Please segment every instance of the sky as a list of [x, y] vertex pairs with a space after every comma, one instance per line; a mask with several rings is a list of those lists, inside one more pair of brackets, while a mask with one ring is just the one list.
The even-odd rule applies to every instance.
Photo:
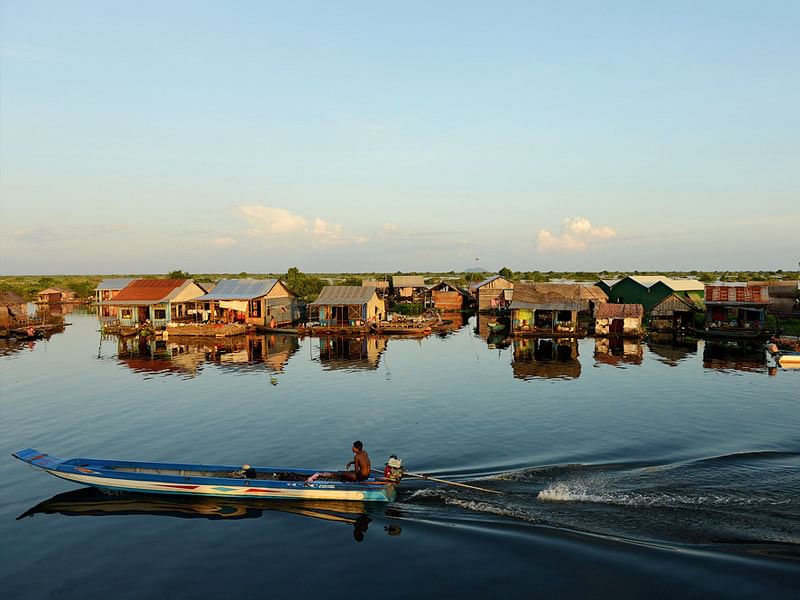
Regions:
[[800, 1], [608, 2], [377, 2], [157, 1], [117, 2], [0, 0], [0, 274], [165, 273], [176, 268], [195, 273], [284, 272], [292, 265], [309, 272], [497, 270], [633, 270], [798, 269], [800, 247]]

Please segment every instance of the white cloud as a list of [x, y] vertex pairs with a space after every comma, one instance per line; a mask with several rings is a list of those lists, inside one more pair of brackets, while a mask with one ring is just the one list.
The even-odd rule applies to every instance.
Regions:
[[384, 232], [389, 233], [395, 233], [397, 230], [397, 225], [393, 223], [384, 223], [383, 228]]
[[234, 246], [238, 244], [238, 240], [231, 237], [225, 236], [220, 236], [211, 240], [211, 244], [222, 247], [227, 247]]
[[261, 233], [291, 233], [306, 230], [308, 226], [308, 220], [287, 210], [282, 208], [270, 207], [258, 204], [237, 205], [236, 210], [249, 221], [252, 226], [248, 231], [248, 235], [257, 235]]
[[248, 204], [236, 206], [236, 212], [245, 218], [250, 226], [243, 231], [245, 235], [256, 238], [281, 234], [305, 235], [310, 239], [311, 243], [320, 246], [338, 246], [350, 244], [360, 244], [367, 241], [366, 237], [345, 234], [341, 224], [332, 224], [317, 216], [312, 222], [304, 216], [293, 213], [286, 209], [255, 204]]
[[560, 234], [556, 235], [545, 229], [540, 229], [537, 238], [537, 249], [542, 252], [557, 251], [577, 252], [586, 250], [595, 242], [607, 240], [616, 236], [617, 232], [608, 226], [594, 227], [588, 219], [584, 217], [564, 218]]

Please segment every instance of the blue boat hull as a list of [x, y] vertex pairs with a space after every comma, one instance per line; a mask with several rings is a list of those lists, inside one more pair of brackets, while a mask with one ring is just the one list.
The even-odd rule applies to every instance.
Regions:
[[362, 482], [343, 482], [334, 475], [320, 470], [287, 468], [255, 467], [244, 473], [239, 466], [168, 463], [154, 463], [77, 458], [73, 459], [60, 459], [30, 448], [12, 454], [18, 459], [62, 479], [112, 492], [137, 492], [163, 494], [236, 498], [260, 498], [298, 500], [328, 500], [370, 502], [392, 502], [396, 495], [396, 485], [383, 479], [370, 478]]

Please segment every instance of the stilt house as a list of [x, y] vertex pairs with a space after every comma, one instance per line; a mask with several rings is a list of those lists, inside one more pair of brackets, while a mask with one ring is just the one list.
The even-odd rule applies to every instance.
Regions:
[[643, 325], [644, 311], [641, 304], [613, 304], [607, 303], [600, 306], [596, 311], [595, 334], [599, 336], [612, 336], [639, 337], [644, 332]]
[[286, 326], [298, 321], [300, 317], [297, 300], [280, 279], [224, 279], [219, 281], [212, 291], [196, 299], [204, 321], [231, 323], [237, 322], [264, 328]]
[[469, 287], [479, 312], [489, 311], [498, 309], [507, 308], [510, 304], [514, 294], [515, 283], [499, 275], [495, 275]]
[[362, 327], [371, 322], [383, 321], [386, 317], [386, 308], [385, 301], [378, 296], [376, 288], [363, 286], [325, 286], [316, 300], [308, 305], [310, 320], [317, 320], [322, 327]]
[[104, 303], [111, 300], [134, 280], [133, 278], [108, 278], [102, 280], [95, 289], [95, 302], [98, 306], [98, 317], [103, 322], [112, 321], [118, 319], [118, 307], [109, 305]]
[[113, 299], [99, 303], [103, 306], [114, 306], [118, 308], [119, 321], [122, 326], [131, 327], [138, 326], [148, 322], [155, 328], [165, 328], [170, 322], [189, 320], [189, 309], [194, 307], [194, 300], [205, 294], [205, 290], [191, 280], [185, 279], [136, 279], [115, 295]]
[[706, 322], [707, 331], [734, 337], [738, 334], [747, 337], [764, 331], [766, 327], [766, 309], [770, 301], [767, 283], [727, 283], [717, 282], [705, 286]]

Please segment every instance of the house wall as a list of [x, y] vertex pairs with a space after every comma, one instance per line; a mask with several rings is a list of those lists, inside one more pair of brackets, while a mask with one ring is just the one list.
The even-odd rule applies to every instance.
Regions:
[[[624, 318], [622, 335], [630, 336], [640, 334], [642, 330], [642, 320], [639, 318]], [[611, 334], [611, 324], [615, 319], [602, 318], [597, 320], [595, 326], [595, 331], [596, 335], [604, 335], [606, 336]]]
[[440, 310], [447, 311], [460, 311], [463, 306], [463, 297], [459, 292], [445, 291], [437, 291], [435, 290], [431, 292], [434, 307]]

